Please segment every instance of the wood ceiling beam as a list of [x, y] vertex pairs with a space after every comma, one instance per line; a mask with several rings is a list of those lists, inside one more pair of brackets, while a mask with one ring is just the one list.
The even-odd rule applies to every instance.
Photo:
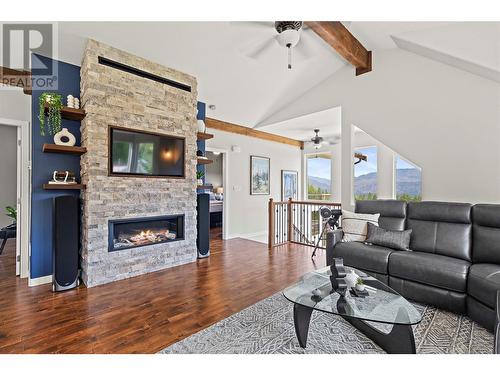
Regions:
[[242, 135], [261, 139], [265, 140], [289, 145], [293, 146], [298, 147], [303, 150], [304, 146], [304, 142], [286, 137], [273, 134], [257, 130], [243, 126], [234, 124], [211, 118], [206, 118], [205, 123], [206, 127], [218, 130]]
[[348, 62], [356, 68], [356, 75], [360, 75], [372, 71], [372, 53], [365, 48], [349, 31], [340, 21], [311, 21], [305, 23], [328, 44], [332, 47]]
[[31, 95], [32, 91], [31, 82], [31, 71], [18, 70], [5, 67], [0, 67], [0, 84], [5, 85], [23, 88], [23, 92], [28, 95]]

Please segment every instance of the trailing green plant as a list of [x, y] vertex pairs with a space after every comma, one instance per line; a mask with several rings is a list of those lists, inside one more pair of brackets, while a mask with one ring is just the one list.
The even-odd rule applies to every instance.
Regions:
[[196, 174], [196, 178], [198, 179], [202, 179], [205, 175], [206, 174], [202, 171], [197, 171]]
[[364, 283], [363, 279], [362, 278], [358, 278], [356, 282], [356, 285], [363, 285]]
[[[50, 135], [53, 135], [61, 131], [61, 110], [63, 106], [62, 103], [62, 96], [56, 93], [52, 92], [45, 92], [40, 95], [39, 100], [39, 116], [38, 116], [40, 123], [40, 135], [45, 136], [46, 127]], [[45, 107], [47, 103], [48, 109], [48, 114], [46, 120], [45, 111]]]
[[14, 208], [10, 206], [6, 206], [5, 209], [6, 213], [5, 211], [6, 216], [10, 217], [11, 218], [15, 221], [17, 221], [17, 212], [16, 208]]

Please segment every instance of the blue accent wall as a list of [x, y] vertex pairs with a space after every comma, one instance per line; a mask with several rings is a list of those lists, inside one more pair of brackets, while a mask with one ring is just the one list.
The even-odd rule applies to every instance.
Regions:
[[[74, 195], [79, 196], [79, 190], [44, 190], [42, 185], [50, 180], [54, 170], [64, 171], [68, 170], [74, 172], [79, 181], [80, 175], [80, 158], [76, 155], [46, 153], [42, 152], [43, 143], [54, 143], [53, 137], [47, 134], [42, 137], [39, 130], [40, 123], [38, 118], [39, 102], [39, 96], [44, 92], [39, 90], [33, 90], [32, 97], [32, 165], [31, 250], [30, 270], [31, 278], [36, 278], [52, 274], [53, 222], [53, 198], [60, 195]], [[52, 90], [62, 95], [64, 104], [66, 104], [66, 96], [70, 94], [80, 97], [80, 67], [62, 62], [56, 61], [58, 90]], [[80, 145], [80, 122], [63, 119], [62, 126], [67, 128], [77, 139], [76, 145]], [[52, 59], [42, 56], [36, 56], [42, 63], [52, 63]]]

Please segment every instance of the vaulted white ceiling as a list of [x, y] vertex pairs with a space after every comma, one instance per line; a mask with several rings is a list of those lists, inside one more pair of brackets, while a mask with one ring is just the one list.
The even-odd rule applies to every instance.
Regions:
[[275, 43], [270, 52], [257, 59], [251, 59], [245, 52], [276, 34], [271, 23], [266, 26], [261, 23], [209, 22], [153, 22], [125, 23], [117, 22], [79, 23], [59, 23], [60, 44], [59, 49], [59, 58], [64, 61], [80, 65], [86, 38], [92, 38], [159, 63], [185, 72], [194, 76], [198, 79], [199, 100], [216, 106], [216, 110], [207, 115], [226, 121], [252, 127], [323, 80], [344, 65], [343, 61], [310, 30], [304, 31], [303, 38], [307, 38], [310, 58], [306, 59], [294, 58], [293, 70], [288, 70], [286, 50]]
[[[86, 38], [92, 38], [167, 66], [189, 73], [198, 79], [198, 100], [217, 106], [214, 111], [207, 110], [207, 115], [222, 120], [300, 139], [308, 139], [315, 127], [324, 128], [323, 135], [335, 135], [325, 127], [339, 120], [334, 110], [294, 119], [292, 123], [273, 124], [273, 115], [281, 111], [347, 64], [325, 42], [310, 30], [303, 30], [302, 40], [307, 42], [309, 59], [295, 53], [293, 70], [286, 69], [286, 51], [275, 42], [269, 52], [256, 59], [248, 57], [248, 52], [274, 35], [273, 22], [77, 22], [59, 23], [59, 59], [75, 64], [80, 65]], [[367, 49], [374, 51], [374, 59], [378, 49], [400, 48], [448, 63], [465, 70], [478, 69], [491, 75], [500, 74], [499, 70], [498, 23], [402, 22], [347, 22], [346, 26], [363, 44]], [[483, 40], [484, 35], [490, 36]], [[337, 123], [333, 128], [338, 129]]]

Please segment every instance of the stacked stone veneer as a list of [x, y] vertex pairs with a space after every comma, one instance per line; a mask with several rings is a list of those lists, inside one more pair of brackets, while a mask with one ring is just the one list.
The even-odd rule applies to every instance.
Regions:
[[[81, 103], [87, 114], [81, 125], [82, 145], [88, 149], [81, 159], [81, 182], [87, 186], [83, 193], [82, 244], [81, 264], [83, 282], [90, 287], [194, 261], [196, 257], [196, 101], [197, 95], [196, 78], [92, 40], [89, 40], [85, 51], [81, 69]], [[117, 126], [185, 137], [185, 179], [170, 178], [108, 177], [108, 126]], [[156, 216], [185, 213], [185, 240], [112, 252], [108, 252], [108, 220], [115, 219]], [[191, 86], [192, 91], [188, 92], [97, 63], [100, 56]]]

